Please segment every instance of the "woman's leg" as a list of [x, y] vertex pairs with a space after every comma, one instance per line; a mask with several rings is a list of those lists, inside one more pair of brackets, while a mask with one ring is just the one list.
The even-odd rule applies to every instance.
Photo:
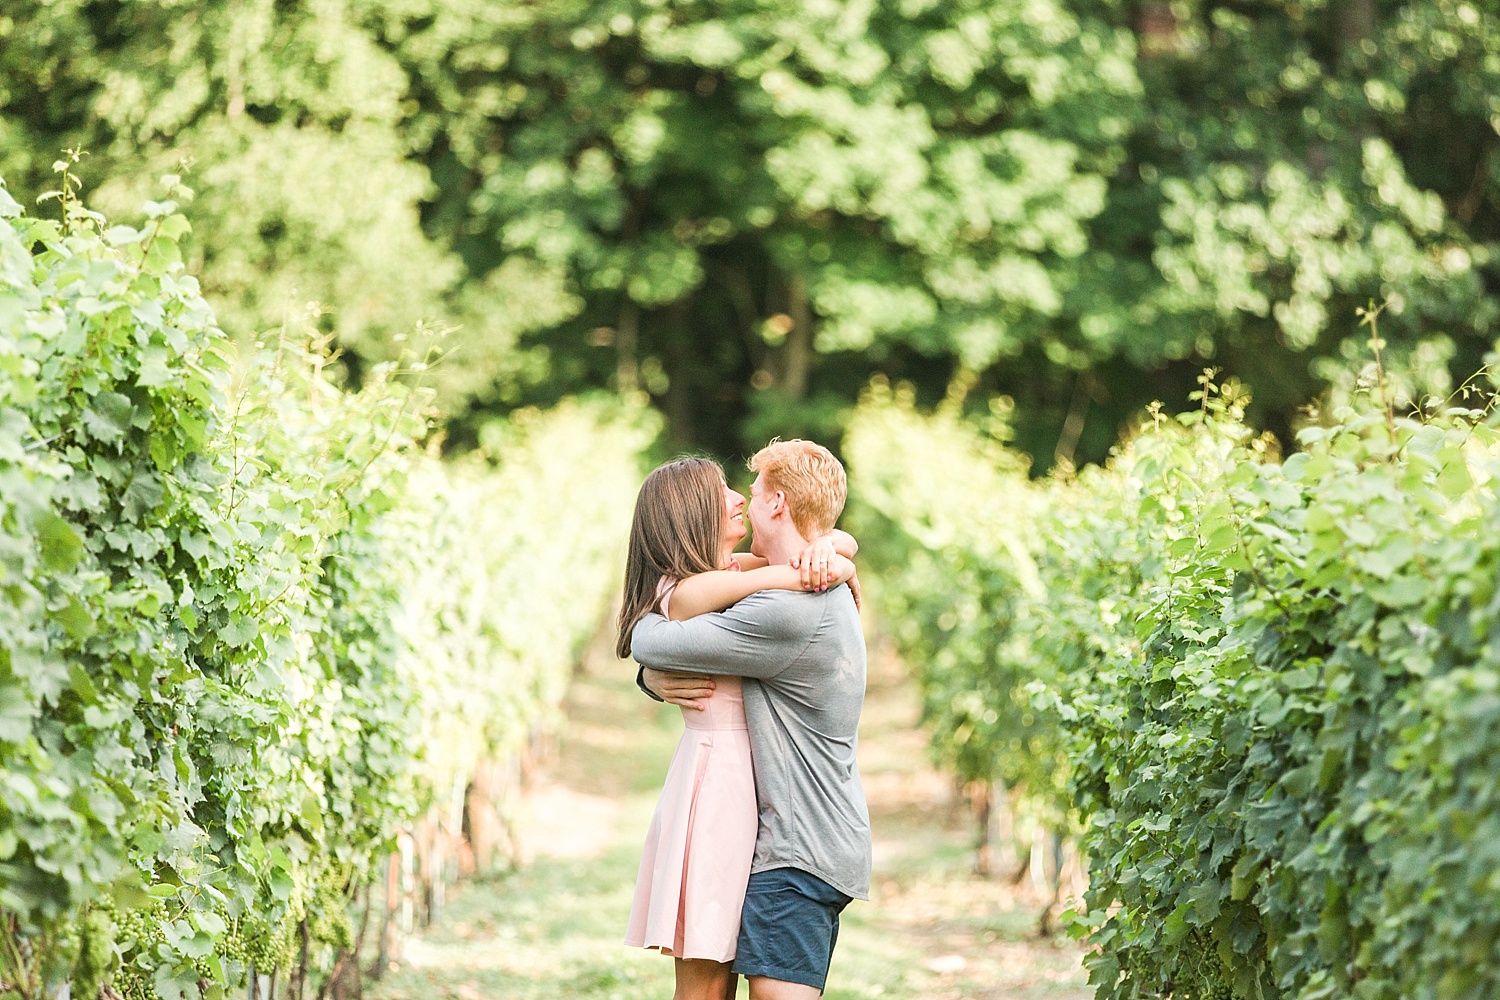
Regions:
[[673, 1000], [733, 1000], [737, 978], [731, 971], [731, 964], [701, 959], [675, 959], [676, 982]]

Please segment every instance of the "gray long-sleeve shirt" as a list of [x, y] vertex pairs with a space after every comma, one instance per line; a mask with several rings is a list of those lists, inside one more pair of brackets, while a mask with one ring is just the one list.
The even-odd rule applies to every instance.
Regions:
[[867, 900], [871, 873], [871, 845], [868, 812], [856, 761], [857, 730], [866, 685], [866, 652], [858, 612], [846, 585], [821, 593], [766, 591], [750, 596], [725, 610], [676, 623], [652, 613], [634, 627], [631, 649], [639, 663], [664, 671], [745, 677], [744, 696], [759, 809], [759, 826], [752, 872], [790, 866], [813, 874], [849, 896]]

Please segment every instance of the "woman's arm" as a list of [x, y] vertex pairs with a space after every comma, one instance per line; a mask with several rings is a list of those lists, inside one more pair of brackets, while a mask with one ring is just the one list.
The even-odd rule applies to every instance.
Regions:
[[[801, 572], [792, 566], [762, 566], [744, 571], [721, 570], [702, 573], [684, 579], [677, 584], [668, 603], [670, 620], [680, 621], [725, 608], [755, 593], [775, 589], [793, 591], [804, 591]], [[854, 563], [842, 557], [838, 557], [830, 569], [833, 579], [830, 585], [846, 582], [854, 573]]]
[[843, 530], [834, 528], [821, 538], [829, 540], [832, 544], [835, 552], [839, 555], [851, 560], [855, 558], [859, 549], [858, 543], [854, 536]]
[[[790, 565], [800, 568], [816, 550], [826, 551], [831, 547], [831, 552], [851, 560], [857, 555], [859, 548], [857, 540], [850, 534], [840, 529], [834, 529], [810, 543], [802, 555], [794, 559]], [[768, 566], [766, 558], [747, 553], [733, 553], [731, 558], [736, 562], [741, 570], [750, 570]]]

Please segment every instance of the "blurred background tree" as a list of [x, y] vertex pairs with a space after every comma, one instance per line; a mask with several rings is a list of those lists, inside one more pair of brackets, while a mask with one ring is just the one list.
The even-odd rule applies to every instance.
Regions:
[[106, 209], [137, 205], [151, 178], [190, 158], [201, 268], [227, 328], [244, 337], [278, 327], [286, 310], [317, 300], [355, 379], [421, 319], [458, 328], [438, 379], [458, 447], [492, 414], [590, 389], [644, 389], [667, 414], [670, 444], [736, 456], [776, 432], [838, 440], [841, 414], [876, 372], [912, 382], [928, 402], [956, 391], [983, 412], [996, 394], [1015, 398], [1014, 433], [1038, 466], [1098, 459], [1146, 401], [1184, 398], [1203, 364], [1220, 365], [1255, 391], [1254, 421], [1286, 435], [1302, 405], [1323, 396], [1355, 343], [1353, 309], [1371, 298], [1391, 301], [1383, 331], [1413, 392], [1437, 391], [1477, 367], [1495, 337], [1500, 226], [1500, 17], [1474, 0], [892, 0], [700, 0], [326, 0], [298, 3], [269, 0], [14, 0], [0, 16], [0, 170], [17, 194], [41, 194], [61, 147], [86, 147], [85, 176], [118, 178], [89, 195]]

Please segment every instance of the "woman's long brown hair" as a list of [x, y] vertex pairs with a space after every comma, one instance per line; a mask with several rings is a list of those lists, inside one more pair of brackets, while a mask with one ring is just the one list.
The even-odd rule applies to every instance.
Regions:
[[631, 634], [636, 624], [658, 604], [657, 588], [663, 576], [677, 581], [695, 574], [718, 569], [726, 513], [722, 490], [724, 476], [719, 464], [705, 458], [682, 458], [658, 467], [645, 479], [637, 498], [629, 540], [622, 609], [619, 616], [616, 652], [621, 659], [631, 656]]

